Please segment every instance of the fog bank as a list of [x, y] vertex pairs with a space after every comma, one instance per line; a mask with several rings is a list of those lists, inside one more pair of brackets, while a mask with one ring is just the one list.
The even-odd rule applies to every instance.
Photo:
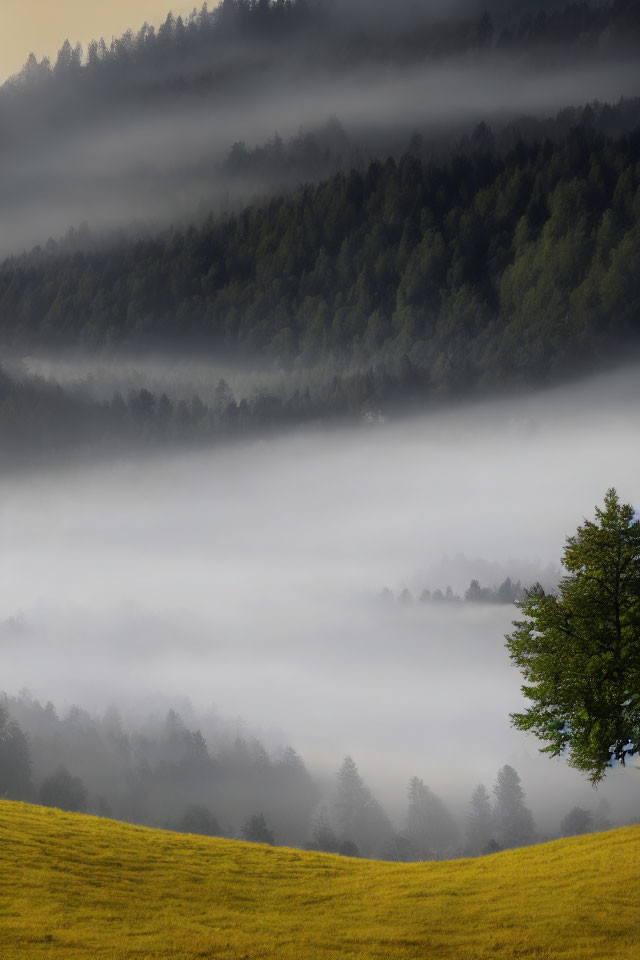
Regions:
[[[565, 539], [614, 484], [622, 498], [639, 503], [640, 448], [637, 443], [638, 369], [632, 368], [566, 389], [332, 433], [299, 434], [204, 452], [125, 461], [68, 472], [32, 474], [0, 481], [0, 615], [4, 689], [13, 693], [26, 686], [39, 698], [102, 708], [111, 703], [189, 696], [202, 710], [213, 702], [225, 716], [241, 715], [271, 743], [289, 740], [315, 768], [333, 771], [344, 753], [353, 753], [372, 785], [399, 804], [409, 775], [421, 775], [437, 790], [464, 798], [478, 780], [490, 781], [505, 761], [517, 768], [534, 805], [551, 790], [588, 805], [591, 791], [576, 772], [537, 754], [537, 742], [510, 729], [508, 714], [520, 706], [519, 675], [510, 665], [502, 641], [515, 611], [510, 606], [381, 604], [380, 589], [465, 588], [471, 574], [494, 586], [505, 576], [534, 578], [558, 564]], [[637, 789], [637, 771], [613, 774], [600, 792], [630, 812]]]

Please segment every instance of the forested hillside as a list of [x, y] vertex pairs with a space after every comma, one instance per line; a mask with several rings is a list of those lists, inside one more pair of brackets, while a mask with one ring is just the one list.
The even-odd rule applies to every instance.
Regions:
[[343, 364], [405, 364], [399, 377], [417, 378], [422, 394], [447, 395], [489, 384], [540, 383], [557, 374], [590, 367], [605, 353], [635, 344], [640, 303], [640, 130], [611, 139], [582, 125], [558, 142], [521, 142], [503, 155], [494, 149], [490, 130], [481, 125], [474, 134], [474, 148], [440, 163], [423, 161], [410, 153], [324, 182], [200, 226], [114, 247], [69, 250], [55, 245], [4, 261], [0, 269], [0, 327], [4, 344], [26, 349], [84, 347], [197, 349], [228, 357], [264, 355], [280, 363], [311, 365], [341, 357]]
[[[0, 200], [0, 344], [5, 356], [194, 357], [216, 364], [215, 387], [179, 394], [143, 381], [98, 392], [87, 382], [56, 384], [5, 362], [0, 377], [0, 433], [5, 465], [90, 450], [234, 437], [269, 428], [346, 418], [378, 420], [407, 407], [552, 382], [595, 369], [637, 350], [640, 298], [640, 106], [634, 61], [640, 45], [638, 6], [629, 0], [594, 4], [533, 1], [514, 9], [503, 3], [412, 4], [336, 4], [296, 0], [227, 0], [183, 18], [170, 14], [157, 30], [147, 24], [110, 42], [63, 43], [54, 64], [30, 56], [23, 70], [0, 87], [0, 177], [5, 187]], [[241, 385], [232, 375], [239, 367], [252, 371]], [[589, 105], [583, 89], [598, 91]]]

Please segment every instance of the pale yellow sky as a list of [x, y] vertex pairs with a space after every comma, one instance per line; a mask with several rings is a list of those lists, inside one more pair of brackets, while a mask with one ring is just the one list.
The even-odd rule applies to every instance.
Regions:
[[[199, 10], [203, 0], [137, 0], [0, 0], [2, 15], [2, 28], [0, 32], [0, 82], [21, 69], [32, 50], [40, 60], [43, 55], [54, 58], [64, 39], [68, 37], [73, 44], [79, 40], [85, 48], [89, 40], [103, 36], [108, 43], [113, 36], [119, 36], [130, 26], [135, 32], [145, 20], [156, 25], [163, 21], [170, 8], [176, 15], [188, 13], [195, 5]], [[209, 2], [210, 9], [215, 3]]]

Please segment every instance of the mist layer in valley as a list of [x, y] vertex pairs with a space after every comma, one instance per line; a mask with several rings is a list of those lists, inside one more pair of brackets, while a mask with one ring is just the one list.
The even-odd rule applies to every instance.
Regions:
[[[305, 432], [193, 453], [172, 453], [73, 470], [39, 471], [2, 479], [0, 489], [0, 611], [4, 690], [13, 695], [26, 686], [40, 700], [104, 710], [113, 702], [134, 713], [189, 698], [197, 711], [214, 705], [224, 717], [242, 716], [272, 746], [292, 742], [312, 769], [329, 774], [348, 752], [391, 809], [401, 806], [408, 777], [417, 775], [462, 808], [477, 781], [490, 782], [502, 763], [518, 769], [534, 809], [593, 803], [591, 790], [577, 772], [538, 754], [538, 743], [510, 729], [508, 714], [521, 705], [519, 673], [510, 665], [502, 639], [517, 611], [509, 605], [400, 603], [380, 600], [379, 592], [447, 588], [462, 594], [473, 576], [494, 587], [507, 576], [527, 583], [554, 578], [566, 536], [600, 503], [607, 487], [615, 485], [623, 499], [637, 503], [640, 460], [637, 441], [638, 369], [631, 368], [564, 389], [345, 430]], [[637, 770], [612, 771], [597, 796], [611, 799], [619, 816], [637, 816]]]

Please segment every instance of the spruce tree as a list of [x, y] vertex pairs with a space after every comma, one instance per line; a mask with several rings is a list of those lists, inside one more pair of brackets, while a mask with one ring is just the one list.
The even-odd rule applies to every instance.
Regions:
[[490, 842], [494, 837], [494, 818], [489, 794], [484, 784], [479, 784], [473, 792], [470, 803], [470, 810], [467, 822], [466, 841], [466, 852], [470, 855], [474, 856], [488, 851]]
[[339, 841], [329, 821], [326, 809], [323, 806], [313, 824], [312, 831], [312, 839], [311, 848], [317, 850], [334, 853], [339, 851], [340, 845]]
[[245, 823], [243, 827], [242, 834], [244, 839], [250, 842], [262, 843], [272, 845], [274, 841], [273, 833], [269, 830], [263, 813], [251, 815]]
[[406, 835], [411, 845], [414, 857], [421, 860], [442, 858], [454, 855], [458, 838], [458, 826], [440, 798], [418, 777], [412, 777], [409, 786], [409, 798]]
[[14, 799], [27, 800], [31, 798], [32, 789], [31, 770], [31, 760], [28, 739], [18, 724], [10, 719], [8, 710], [0, 703], [0, 796]]
[[351, 757], [347, 755], [338, 773], [338, 786], [335, 801], [335, 820], [339, 831], [342, 851], [346, 842], [353, 843], [359, 852], [366, 857], [378, 854], [386, 847], [392, 834], [392, 829], [386, 814], [360, 776], [357, 766]]
[[513, 767], [505, 764], [498, 773], [494, 787], [495, 803], [495, 821], [501, 844], [505, 848], [528, 845], [535, 841], [535, 826], [532, 813], [525, 804], [525, 797], [519, 776]]

